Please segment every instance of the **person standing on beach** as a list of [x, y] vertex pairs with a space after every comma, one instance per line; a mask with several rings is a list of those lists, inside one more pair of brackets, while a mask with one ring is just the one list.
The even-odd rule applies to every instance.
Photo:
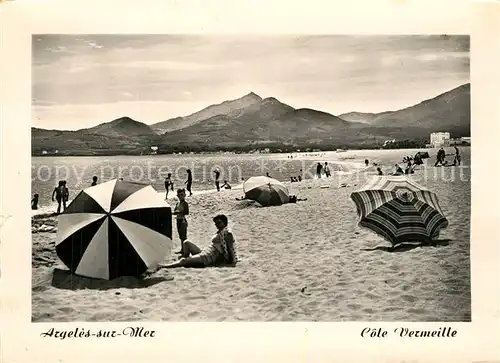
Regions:
[[326, 177], [330, 177], [331, 173], [330, 175], [330, 170], [328, 166], [328, 164], [326, 161], [324, 165], [324, 170]]
[[[53, 203], [56, 199], [58, 204], [57, 212], [55, 213], [60, 214], [62, 200], [63, 190], [63, 181], [59, 181], [58, 184], [59, 185], [55, 187], [52, 194], [52, 199]], [[54, 197], [55, 195], [55, 199], [54, 201]]]
[[184, 242], [187, 238], [187, 231], [188, 223], [185, 215], [189, 215], [189, 205], [185, 200], [186, 194], [184, 189], [177, 189], [177, 195], [178, 201], [174, 209], [173, 215], [176, 215], [177, 229], [180, 241], [181, 241], [181, 248], [178, 253], [183, 254]]
[[455, 155], [454, 164], [452, 165], [458, 165], [456, 164], [460, 165], [461, 163], [461, 158], [459, 150], [455, 145], [454, 147], [455, 151]]
[[378, 167], [377, 170], [379, 176], [382, 176], [383, 174], [383, 173], [380, 167]]
[[40, 194], [34, 194], [33, 199], [31, 201], [31, 208], [32, 210], [36, 210], [38, 209], [39, 195]]
[[369, 164], [369, 160], [367, 159], [365, 159], [365, 165], [367, 168]]
[[316, 169], [316, 175], [318, 179], [321, 179], [321, 175], [323, 167], [321, 163], [318, 162]]
[[215, 177], [215, 185], [218, 192], [220, 191], [220, 182], [219, 177], [220, 179], [220, 174], [219, 170], [215, 169], [214, 171]]
[[437, 166], [439, 162], [442, 165], [444, 165], [445, 159], [445, 154], [446, 156], [444, 149], [441, 147], [439, 151], [437, 153], [437, 159], [435, 165], [436, 166]]
[[186, 185], [186, 189], [190, 194], [191, 197], [192, 195], [192, 190], [191, 192], [192, 184], [192, 173], [190, 169], [187, 169], [187, 179], [185, 183]]
[[93, 180], [91, 184], [91, 186], [96, 186], [97, 184], [98, 177], [97, 176], [93, 176], [92, 180]]
[[68, 200], [69, 200], [69, 191], [66, 185], [67, 185], [67, 183], [65, 179], [63, 182], [62, 199], [64, 211], [66, 209]]
[[171, 173], [168, 173], [164, 183], [166, 192], [165, 200], [166, 199], [168, 198], [169, 190], [169, 188], [172, 192], [174, 189], [174, 185], [171, 179]]

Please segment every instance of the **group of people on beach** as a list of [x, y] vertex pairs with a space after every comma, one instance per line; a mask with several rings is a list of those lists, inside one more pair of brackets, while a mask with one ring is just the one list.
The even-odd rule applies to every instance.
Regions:
[[330, 177], [331, 175], [331, 173], [327, 162], [323, 163], [325, 164], [323, 165], [319, 162], [318, 161], [316, 168], [316, 176], [318, 179], [322, 178], [322, 175], [325, 175], [325, 177]]
[[[217, 168], [213, 172], [214, 174], [215, 186], [218, 193], [222, 189], [230, 189], [232, 188], [228, 181], [224, 180], [222, 186], [220, 183], [220, 172]], [[174, 183], [172, 179], [172, 174], [168, 173], [166, 179], [165, 177], [164, 185], [166, 193], [165, 200], [167, 199], [170, 191], [174, 191]], [[187, 176], [187, 180], [183, 183], [186, 185], [186, 191], [189, 192], [189, 196], [192, 196], [193, 175], [191, 169], [186, 169]]]
[[181, 244], [180, 251], [176, 252], [181, 256], [178, 260], [172, 263], [158, 266], [161, 268], [190, 267], [200, 267], [220, 265], [220, 264], [235, 265], [238, 259], [236, 252], [234, 236], [228, 228], [228, 220], [227, 216], [220, 214], [214, 217], [213, 221], [217, 229], [216, 233], [213, 237], [209, 246], [203, 250], [195, 244], [187, 239], [188, 231], [188, 224], [187, 217], [189, 214], [189, 205], [186, 199], [186, 189], [177, 189], [177, 202], [173, 211], [176, 221], [177, 231]]
[[[69, 191], [67, 187], [67, 180], [60, 180], [57, 185], [54, 189], [51, 198], [53, 202], [57, 201], [58, 205], [57, 210], [58, 215], [61, 211], [61, 207], [63, 208], [63, 212], [66, 209], [69, 198]], [[39, 194], [35, 193], [31, 201], [31, 210], [38, 210]]]
[[[67, 180], [60, 180], [57, 185], [54, 189], [51, 198], [52, 202], [57, 201], [58, 205], [56, 214], [60, 214], [62, 209], [63, 212], [66, 209], [69, 198], [69, 190], [67, 186]], [[31, 210], [38, 210], [39, 198], [39, 194], [35, 193], [31, 201]], [[91, 186], [97, 186], [98, 176], [93, 176]]]
[[[443, 147], [442, 147], [438, 150], [436, 158], [435, 167], [440, 166], [448, 166], [448, 162], [446, 160], [446, 153]], [[453, 164], [450, 165], [453, 166], [460, 166], [461, 164], [461, 157], [459, 149], [455, 146], [454, 147], [455, 151]]]

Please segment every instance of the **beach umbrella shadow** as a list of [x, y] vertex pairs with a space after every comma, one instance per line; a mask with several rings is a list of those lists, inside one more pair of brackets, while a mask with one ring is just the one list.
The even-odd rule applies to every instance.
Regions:
[[418, 248], [437, 247], [448, 246], [451, 239], [438, 239], [440, 240], [435, 240], [430, 244], [423, 243], [417, 244], [406, 244], [404, 243], [389, 247], [385, 246], [378, 246], [373, 248], [367, 249], [362, 249], [362, 251], [378, 251], [376, 250], [393, 253], [397, 253], [406, 252]]
[[172, 281], [174, 277], [164, 276], [158, 276], [141, 279], [134, 277], [119, 277], [112, 280], [95, 279], [72, 274], [69, 270], [64, 270], [55, 268], [53, 272], [51, 285], [56, 288], [68, 290], [95, 289], [93, 290], [105, 290], [121, 288], [145, 288], [167, 281]]

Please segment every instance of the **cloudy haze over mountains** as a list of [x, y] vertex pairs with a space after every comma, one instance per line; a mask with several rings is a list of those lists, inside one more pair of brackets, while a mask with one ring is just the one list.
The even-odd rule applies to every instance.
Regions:
[[271, 36], [267, 37], [171, 35], [35, 35], [33, 39], [33, 126], [48, 129], [64, 129], [73, 130], [94, 126], [125, 115], [149, 124], [193, 113], [209, 105], [236, 98], [253, 91], [262, 97], [275, 97], [293, 107], [306, 107], [338, 115], [350, 112], [379, 112], [401, 109], [438, 95], [469, 81], [469, 36]]

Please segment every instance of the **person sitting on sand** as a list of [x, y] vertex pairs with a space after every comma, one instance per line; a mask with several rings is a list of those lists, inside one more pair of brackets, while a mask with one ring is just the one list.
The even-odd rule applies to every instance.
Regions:
[[221, 188], [227, 189], [231, 189], [231, 185], [229, 184], [227, 180], [224, 180], [223, 184], [222, 184]]
[[298, 182], [301, 182], [302, 181], [302, 177], [303, 176], [299, 175], [297, 177]]
[[404, 173], [400, 166], [397, 164], [395, 164], [395, 169], [396, 167], [395, 173], [392, 175], [404, 175]]
[[92, 180], [93, 180], [91, 184], [91, 186], [96, 186], [97, 184], [98, 177], [97, 176], [93, 176]]
[[270, 172], [266, 172], [266, 176], [270, 178], [271, 178], [270, 174], [268, 173]]
[[233, 265], [238, 261], [235, 248], [235, 240], [233, 234], [228, 228], [228, 218], [224, 215], [221, 214], [214, 217], [213, 220], [217, 229], [217, 233], [214, 235], [210, 244], [206, 249], [202, 250], [195, 244], [189, 241], [185, 241], [182, 257], [177, 261], [160, 267], [168, 268], [185, 267], [204, 267], [228, 264]]
[[34, 194], [33, 199], [31, 201], [31, 208], [32, 210], [36, 210], [38, 209], [39, 195], [40, 194]]
[[303, 199], [297, 198], [298, 197], [294, 195], [290, 195], [289, 198], [289, 203], [297, 203], [299, 201], [307, 201], [307, 198]]
[[412, 163], [410, 159], [408, 157], [407, 160], [407, 167], [405, 169], [405, 174], [409, 174], [412, 173], [413, 168], [412, 167]]
[[383, 173], [380, 167], [377, 167], [377, 171], [379, 176], [382, 176], [383, 174]]

